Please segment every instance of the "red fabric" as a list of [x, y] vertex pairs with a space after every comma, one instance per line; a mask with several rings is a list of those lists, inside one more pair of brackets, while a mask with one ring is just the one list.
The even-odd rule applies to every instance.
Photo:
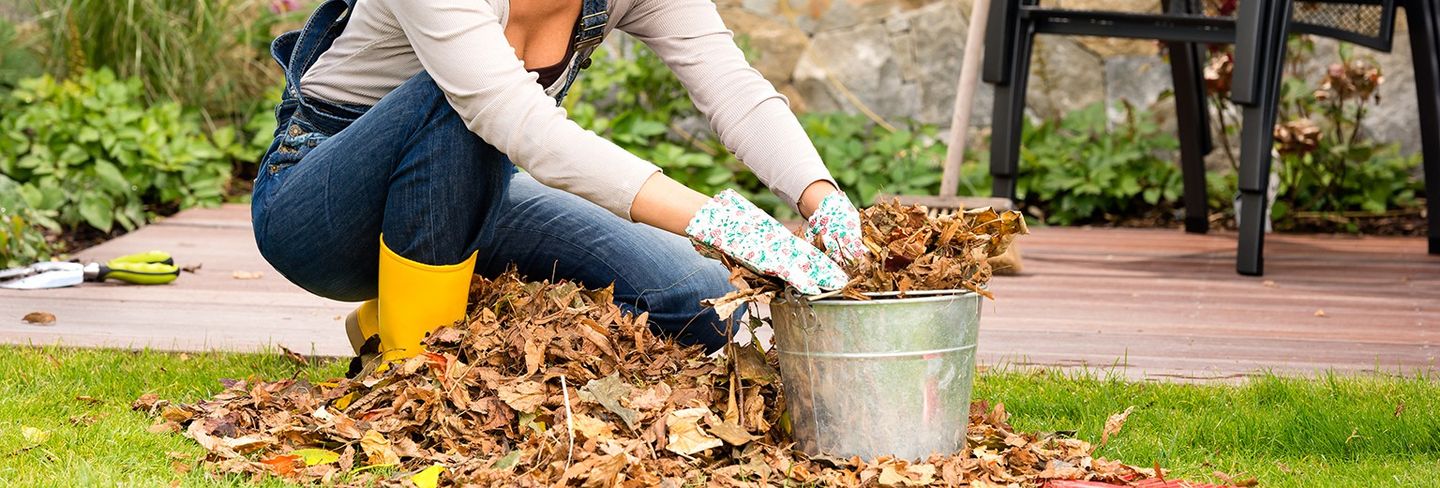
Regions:
[[1112, 488], [1119, 487], [1142, 488], [1235, 488], [1222, 485], [1204, 484], [1188, 482], [1181, 480], [1169, 480], [1147, 479], [1129, 485], [1084, 481], [1055, 480], [1046, 482], [1043, 488]]

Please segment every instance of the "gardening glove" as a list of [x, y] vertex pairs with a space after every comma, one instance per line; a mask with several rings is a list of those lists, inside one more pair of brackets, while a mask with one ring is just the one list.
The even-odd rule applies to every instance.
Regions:
[[867, 251], [862, 242], [859, 213], [843, 191], [835, 191], [823, 199], [814, 214], [809, 217], [804, 229], [805, 241], [813, 243], [818, 235], [826, 254], [837, 263], [846, 264], [864, 259]]
[[805, 294], [810, 295], [841, 288], [850, 280], [844, 271], [816, 248], [788, 231], [781, 223], [732, 190], [725, 190], [703, 205], [686, 227], [686, 232], [701, 250], [712, 249], [733, 258], [757, 273], [780, 278]]

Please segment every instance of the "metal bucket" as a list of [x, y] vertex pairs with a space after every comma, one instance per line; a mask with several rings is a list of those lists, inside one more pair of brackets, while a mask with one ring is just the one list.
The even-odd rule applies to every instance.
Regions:
[[905, 299], [894, 293], [867, 294], [876, 299], [864, 301], [830, 299], [803, 303], [795, 299], [778, 300], [771, 305], [775, 341], [796, 447], [807, 454], [871, 460], [886, 454], [908, 459], [960, 452], [964, 447], [974, 369], [981, 296], [967, 291], [908, 292]]

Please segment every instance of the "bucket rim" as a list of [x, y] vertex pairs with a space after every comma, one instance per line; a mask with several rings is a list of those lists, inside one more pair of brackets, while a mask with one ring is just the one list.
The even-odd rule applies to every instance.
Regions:
[[[881, 304], [912, 303], [917, 303], [952, 300], [974, 296], [978, 297], [979, 293], [966, 289], [948, 289], [944, 290], [928, 290], [904, 292], [905, 298], [898, 298], [903, 293], [898, 291], [886, 292], [867, 292], [861, 293], [867, 297], [884, 299], [880, 301], [870, 301], [850, 300], [840, 296], [827, 297], [822, 299], [809, 301], [811, 305], [840, 306], [857, 306]], [[776, 304], [791, 305], [792, 300], [776, 300]]]

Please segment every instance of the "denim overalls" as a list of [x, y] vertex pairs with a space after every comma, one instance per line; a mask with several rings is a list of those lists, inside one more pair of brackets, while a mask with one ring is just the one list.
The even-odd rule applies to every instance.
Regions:
[[[698, 300], [730, 292], [726, 268], [697, 254], [687, 239], [640, 224], [630, 223], [579, 197], [541, 185], [526, 174], [517, 174], [508, 158], [469, 130], [427, 73], [420, 72], [371, 106], [337, 104], [304, 96], [298, 86], [303, 75], [345, 27], [353, 0], [329, 0], [319, 7], [300, 31], [283, 34], [272, 45], [272, 55], [284, 70], [287, 86], [276, 114], [279, 125], [255, 183], [251, 207], [257, 246], [267, 261], [288, 280], [317, 295], [346, 302], [375, 299], [380, 234], [388, 247], [409, 260], [438, 265], [457, 263], [478, 251], [476, 272], [493, 277], [511, 267], [534, 279], [568, 279], [594, 289], [614, 285], [615, 302], [630, 313], [648, 313], [654, 330], [715, 351], [728, 340], [724, 322]], [[573, 62], [585, 68], [609, 18], [606, 0], [584, 0]], [[557, 98], [557, 104], [574, 82], [578, 70], [572, 67]]]

